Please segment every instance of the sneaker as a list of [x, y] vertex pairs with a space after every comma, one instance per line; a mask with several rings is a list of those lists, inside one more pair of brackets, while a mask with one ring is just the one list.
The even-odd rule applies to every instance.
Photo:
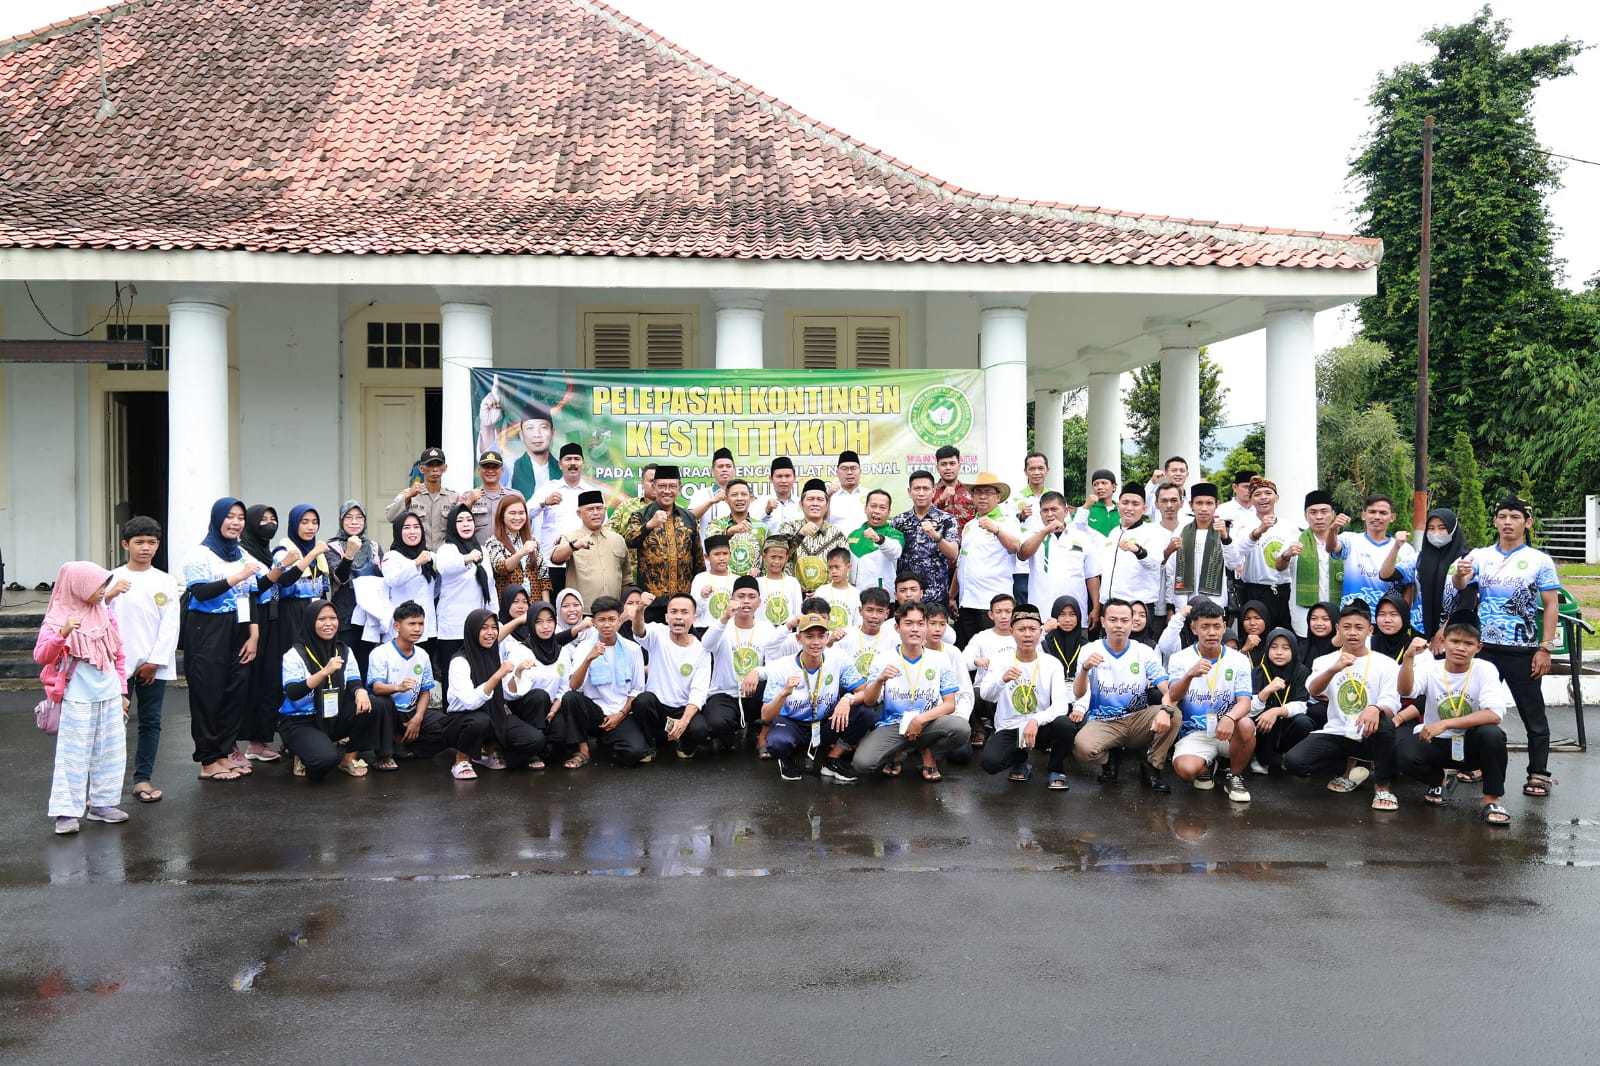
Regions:
[[785, 781], [798, 781], [803, 779], [804, 775], [800, 767], [791, 760], [782, 758], [777, 759], [780, 778]]
[[54, 819], [54, 832], [58, 835], [66, 835], [78, 833], [80, 829], [80, 824], [77, 818], [65, 816], [59, 816]]
[[1249, 772], [1253, 774], [1265, 776], [1270, 775], [1271, 771], [1256, 758], [1252, 757], [1248, 767]]
[[86, 816], [87, 820], [114, 824], [129, 821], [128, 813], [114, 806], [90, 806], [87, 810]]
[[1214, 786], [1214, 763], [1208, 760], [1203, 770], [1195, 779], [1193, 783], [1196, 790], [1211, 790]]
[[1245, 785], [1245, 780], [1243, 776], [1230, 771], [1224, 773], [1224, 788], [1230, 801], [1241, 803], [1248, 803], [1252, 798]]
[[829, 758], [823, 764], [820, 771], [822, 777], [831, 779], [841, 784], [852, 784], [857, 782], [858, 778], [851, 767], [841, 758]]

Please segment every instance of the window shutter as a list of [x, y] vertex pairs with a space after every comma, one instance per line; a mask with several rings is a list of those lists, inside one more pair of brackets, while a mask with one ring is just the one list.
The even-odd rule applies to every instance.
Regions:
[[693, 356], [694, 316], [688, 312], [591, 311], [583, 313], [584, 346], [584, 366], [599, 370], [683, 369], [696, 365]]
[[887, 319], [851, 319], [852, 347], [855, 369], [891, 369], [897, 365], [898, 341], [898, 322]]
[[588, 364], [596, 369], [630, 369], [633, 364], [635, 325], [635, 316], [627, 314], [612, 314], [595, 313], [586, 316], [588, 359]]
[[803, 369], [838, 369], [841, 364], [841, 356], [844, 347], [843, 338], [846, 323], [844, 319], [812, 318], [799, 322], [799, 366]]
[[904, 314], [890, 313], [875, 315], [794, 315], [791, 320], [790, 345], [790, 366], [810, 370], [842, 369], [861, 370], [896, 369], [905, 366], [904, 341]]
[[682, 315], [643, 315], [645, 348], [644, 369], [684, 369], [687, 365], [687, 324]]

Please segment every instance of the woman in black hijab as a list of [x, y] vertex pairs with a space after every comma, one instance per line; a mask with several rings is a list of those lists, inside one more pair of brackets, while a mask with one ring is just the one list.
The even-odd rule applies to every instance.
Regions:
[[1081, 605], [1074, 596], [1063, 595], [1056, 598], [1051, 608], [1055, 626], [1043, 635], [1042, 644], [1044, 652], [1061, 662], [1069, 681], [1075, 677], [1080, 650], [1086, 642]]
[[1429, 512], [1417, 562], [1418, 608], [1412, 615], [1412, 623], [1420, 623], [1420, 634], [1435, 643], [1453, 610], [1476, 610], [1476, 585], [1459, 592], [1452, 586], [1451, 573], [1457, 561], [1468, 554], [1470, 549], [1454, 510], [1440, 507]]
[[1301, 643], [1300, 662], [1309, 669], [1315, 660], [1334, 651], [1334, 635], [1337, 611], [1333, 602], [1317, 602], [1307, 609], [1307, 635]]
[[1410, 606], [1400, 592], [1389, 592], [1381, 598], [1374, 612], [1374, 626], [1368, 643], [1372, 652], [1398, 663], [1413, 639], [1417, 635], [1411, 624]]
[[296, 758], [295, 774], [319, 781], [336, 769], [352, 777], [365, 777], [368, 770], [359, 753], [376, 748], [378, 724], [369, 696], [350, 648], [337, 640], [339, 621], [335, 607], [326, 599], [313, 599], [307, 606], [303, 638], [281, 657], [282, 701], [277, 727], [288, 749]]
[[277, 761], [282, 756], [271, 747], [283, 698], [281, 678], [281, 657], [300, 633], [282, 633], [279, 615], [280, 597], [283, 590], [293, 585], [299, 576], [291, 561], [298, 555], [274, 562], [272, 542], [279, 527], [275, 509], [265, 505], [254, 505], [246, 508], [245, 525], [239, 539], [241, 550], [261, 564], [264, 572], [257, 580], [253, 606], [253, 617], [258, 627], [258, 655], [250, 665], [249, 696], [242, 735], [247, 742], [245, 757], [248, 761], [266, 763]]
[[[485, 608], [470, 611], [463, 625], [461, 646], [449, 662], [450, 678], [444, 738], [458, 752], [452, 775], [462, 781], [476, 778], [471, 764], [475, 762], [489, 769], [502, 769], [508, 766], [542, 770], [545, 766], [538, 757], [547, 744], [543, 728], [551, 706], [547, 693], [535, 692], [507, 701], [502, 687], [516, 689], [520, 669], [502, 658], [498, 618]], [[491, 737], [499, 741], [500, 756], [484, 756], [481, 745]], [[531, 657], [523, 662], [533, 665]]]

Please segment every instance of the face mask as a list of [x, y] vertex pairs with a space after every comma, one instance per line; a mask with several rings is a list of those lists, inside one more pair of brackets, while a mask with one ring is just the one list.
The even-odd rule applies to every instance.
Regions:
[[277, 531], [279, 526], [275, 523], [263, 523], [259, 528], [262, 539], [270, 541]]
[[1452, 533], [1444, 532], [1427, 532], [1426, 537], [1427, 541], [1433, 546], [1441, 549], [1450, 545], [1454, 538]]

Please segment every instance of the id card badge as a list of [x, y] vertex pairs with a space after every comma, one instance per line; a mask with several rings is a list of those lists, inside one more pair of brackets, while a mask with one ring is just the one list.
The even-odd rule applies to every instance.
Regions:
[[322, 717], [326, 719], [337, 718], [339, 711], [339, 692], [324, 692], [319, 695]]
[[1214, 713], [1208, 713], [1205, 717], [1205, 732], [1208, 737], [1215, 737], [1217, 728], [1217, 715]]
[[1450, 736], [1451, 746], [1451, 760], [1458, 762], [1465, 761], [1465, 736], [1463, 731], [1452, 731]]
[[248, 623], [251, 621], [250, 598], [248, 594], [235, 597], [237, 621], [241, 623]]
[[1018, 728], [1017, 747], [1020, 750], [1027, 750], [1033, 746], [1029, 744], [1026, 738], [1026, 724]]
[[903, 736], [907, 734], [910, 724], [916, 718], [917, 713], [913, 711], [909, 711], [903, 713], [900, 719], [898, 732]]
[[811, 723], [811, 731], [810, 744], [813, 749], [820, 745], [822, 732], [822, 722], [820, 718]]
[[1359, 719], [1354, 717], [1347, 717], [1345, 723], [1345, 735], [1348, 739], [1360, 741], [1364, 739], [1360, 729]]

